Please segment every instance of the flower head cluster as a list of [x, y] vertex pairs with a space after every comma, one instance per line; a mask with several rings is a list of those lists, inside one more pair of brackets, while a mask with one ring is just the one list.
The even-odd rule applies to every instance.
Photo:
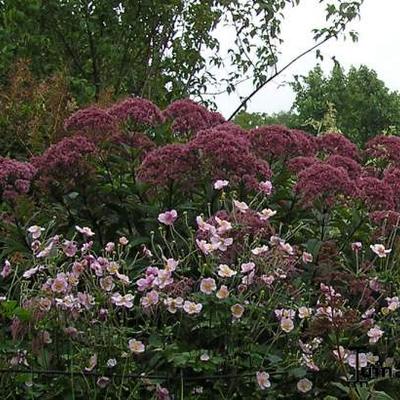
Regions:
[[119, 123], [122, 123], [130, 121], [136, 125], [147, 127], [154, 127], [164, 122], [164, 118], [162, 113], [159, 108], [150, 101], [142, 98], [128, 98], [117, 103], [108, 109], [108, 113]]
[[164, 111], [164, 116], [173, 121], [172, 126], [172, 130], [177, 133], [195, 133], [201, 130], [211, 128], [225, 122], [225, 120], [220, 113], [211, 112], [201, 105], [189, 99], [184, 99], [182, 100], [178, 100], [170, 104]]
[[298, 175], [298, 180], [293, 189], [298, 193], [299, 193], [305, 206], [310, 206], [317, 200], [324, 200], [331, 204], [339, 195], [349, 196], [353, 195], [355, 190], [355, 185], [351, 180], [346, 170], [342, 168], [337, 168], [325, 163], [320, 162], [316, 162], [309, 167], [301, 171]]
[[315, 155], [318, 149], [317, 142], [316, 138], [308, 133], [301, 130], [295, 129], [291, 129], [290, 131], [292, 139], [293, 145], [293, 152], [291, 153], [291, 157], [302, 156], [307, 157], [311, 157]]
[[296, 146], [290, 131], [288, 128], [278, 125], [272, 125], [270, 126], [265, 126], [253, 129], [249, 133], [249, 138], [251, 143], [252, 149], [257, 156], [263, 159], [268, 160], [279, 158], [287, 158], [296, 150]]
[[[163, 291], [167, 291], [170, 286], [174, 284], [173, 274], [177, 267], [179, 262], [171, 258], [164, 260], [164, 268], [150, 267], [147, 268], [144, 277], [137, 280], [136, 284], [140, 292], [144, 292], [144, 295], [141, 299], [141, 304], [143, 308], [148, 308], [157, 305], [160, 300], [160, 293]], [[172, 298], [168, 296], [164, 301], [164, 303], [171, 313], [175, 313], [176, 310], [183, 307], [183, 301], [180, 297], [176, 298]]]
[[[384, 172], [384, 176], [383, 180], [392, 190], [396, 199], [400, 198], [400, 168], [394, 167], [388, 167]], [[395, 202], [399, 204], [399, 201]]]
[[320, 285], [320, 290], [321, 292], [324, 296], [326, 300], [326, 301], [330, 303], [335, 302], [342, 298], [342, 295], [335, 290], [332, 286], [324, 285], [326, 284], [322, 283]]
[[275, 315], [279, 321], [280, 322], [280, 326], [283, 331], [287, 333], [291, 332], [294, 328], [294, 323], [293, 321], [295, 317], [295, 311], [291, 309], [278, 309], [274, 311]]
[[232, 212], [220, 211], [205, 221], [201, 216], [197, 217], [198, 228], [196, 237], [198, 246], [205, 255], [212, 254], [217, 257], [222, 262], [232, 263], [236, 261], [237, 257], [244, 251], [246, 238], [263, 238], [265, 239], [271, 235], [272, 229], [268, 219], [273, 217], [276, 212], [269, 209], [265, 209], [260, 212], [253, 211], [245, 202], [234, 201], [234, 206]]
[[321, 161], [317, 158], [315, 157], [306, 157], [301, 156], [290, 159], [287, 164], [289, 170], [295, 174], [297, 174], [303, 170], [304, 170], [309, 167], [315, 163]]
[[368, 141], [365, 147], [365, 154], [369, 157], [380, 159], [386, 161], [386, 163], [395, 165], [400, 166], [400, 138], [396, 136], [392, 136], [378, 135]]
[[133, 301], [134, 297], [132, 294], [128, 294], [122, 295], [118, 292], [117, 292], [112, 295], [111, 299], [112, 303], [119, 307], [124, 307], [129, 309], [133, 307]]
[[144, 182], [155, 186], [164, 187], [168, 187], [175, 183], [179, 185], [179, 189], [184, 191], [190, 189], [194, 183], [196, 174], [197, 158], [190, 147], [185, 144], [171, 144], [154, 149], [147, 153], [137, 173], [138, 178]]
[[116, 144], [121, 144], [127, 146], [131, 149], [135, 149], [135, 150], [139, 155], [140, 160], [143, 160], [144, 156], [151, 151], [156, 148], [156, 144], [145, 134], [140, 132], [132, 132], [134, 133], [126, 132], [119, 132], [112, 135], [111, 141]]
[[358, 367], [359, 369], [367, 367], [368, 364], [375, 365], [379, 359], [379, 357], [374, 355], [370, 352], [366, 353], [362, 352], [356, 352], [346, 349], [342, 346], [339, 346], [338, 349], [333, 350], [333, 354], [336, 359], [347, 364], [354, 369]]
[[77, 111], [66, 120], [63, 127], [68, 131], [84, 133], [89, 133], [91, 138], [97, 137], [99, 135], [109, 134], [113, 132], [116, 126], [114, 117], [108, 113], [107, 110], [95, 106], [91, 106]]
[[381, 180], [377, 178], [371, 177], [362, 177], [357, 181], [358, 195], [360, 199], [364, 202], [370, 211], [376, 211], [393, 210], [395, 207], [395, 202], [394, 193], [392, 188], [385, 180]]
[[314, 337], [310, 342], [306, 343], [305, 343], [301, 340], [299, 340], [299, 346], [302, 352], [300, 363], [305, 366], [312, 371], [316, 372], [319, 371], [319, 367], [316, 364], [314, 360], [314, 354], [318, 349], [322, 342], [322, 338], [318, 337]]
[[[136, 283], [139, 292], [143, 292], [143, 296], [140, 301], [141, 305], [144, 309], [149, 309], [160, 303], [164, 304], [169, 313], [174, 314], [179, 310], [182, 310], [188, 314], [191, 315], [199, 314], [201, 312], [203, 305], [189, 300], [185, 300], [181, 297], [172, 297], [169, 290], [174, 284], [173, 274], [179, 262], [171, 258], [165, 260], [164, 268], [162, 269], [155, 267], [148, 267], [145, 272], [145, 277], [138, 279]], [[204, 293], [210, 291], [214, 291], [212, 282], [204, 281], [201, 286]]]
[[357, 160], [359, 157], [358, 150], [355, 144], [353, 143], [342, 134], [338, 133], [326, 133], [321, 136], [317, 138], [318, 147], [321, 152], [334, 155], [336, 154], [339, 155]]
[[4, 199], [11, 200], [19, 195], [28, 193], [30, 189], [31, 183], [37, 171], [35, 167], [30, 163], [26, 162], [22, 162], [8, 158], [0, 157], [0, 191]]
[[351, 158], [337, 154], [332, 154], [326, 159], [326, 163], [334, 167], [339, 168], [344, 168], [347, 172], [350, 178], [352, 179], [356, 179], [360, 176], [362, 172], [362, 168], [360, 164], [358, 162]]
[[70, 185], [76, 185], [77, 180], [89, 175], [90, 168], [86, 158], [87, 156], [96, 152], [97, 147], [88, 138], [81, 136], [76, 136], [69, 138], [64, 138], [59, 142], [50, 146], [43, 154], [32, 159], [32, 163], [37, 169], [41, 181], [46, 187], [48, 183], [65, 182], [70, 181]]
[[249, 132], [249, 137], [251, 142], [252, 148], [256, 155], [266, 160], [277, 159], [277, 158], [286, 159], [294, 157], [311, 157], [315, 155], [317, 150], [316, 142], [314, 137], [303, 131], [295, 129], [291, 130], [285, 127], [277, 125], [272, 125], [270, 126], [264, 126], [254, 129]]
[[212, 180], [222, 179], [226, 179], [233, 184], [243, 183], [247, 188], [257, 189], [260, 181], [269, 180], [271, 173], [268, 163], [258, 158], [251, 152], [250, 143], [246, 136], [237, 134], [229, 130], [222, 130], [210, 129], [201, 131], [197, 135], [189, 144], [190, 148], [196, 153], [199, 159], [200, 170]]
[[[66, 240], [61, 241], [59, 236], [52, 237], [42, 243], [41, 236], [43, 229], [39, 226], [33, 225], [28, 230], [31, 236], [33, 253], [37, 259], [45, 259], [49, 257], [58, 257], [65, 256], [70, 260], [55, 275], [44, 265], [37, 265], [24, 272], [22, 276], [30, 286], [41, 283], [40, 290], [40, 298], [35, 298], [34, 305], [41, 313], [48, 313], [55, 309], [64, 312], [66, 317], [70, 316], [76, 321], [82, 313], [88, 312], [92, 314], [98, 311], [98, 318], [105, 319], [108, 313], [106, 309], [98, 309], [99, 305], [94, 296], [85, 286], [84, 281], [91, 277], [96, 282], [97, 290], [102, 291], [102, 297], [107, 299], [117, 307], [132, 308], [134, 296], [130, 293], [122, 295], [117, 291], [111, 294], [115, 287], [125, 287], [131, 283], [129, 277], [120, 272], [120, 265], [116, 262], [103, 257], [91, 255], [85, 242], [81, 248], [74, 240]], [[90, 235], [90, 228], [78, 228], [82, 231], [86, 240]]]
[[217, 216], [205, 222], [201, 216], [197, 216], [196, 220], [198, 227], [198, 237], [196, 241], [198, 248], [206, 255], [210, 254], [217, 251], [226, 252], [229, 246], [233, 245], [233, 240], [230, 236], [230, 232], [232, 229], [231, 223], [225, 219]]

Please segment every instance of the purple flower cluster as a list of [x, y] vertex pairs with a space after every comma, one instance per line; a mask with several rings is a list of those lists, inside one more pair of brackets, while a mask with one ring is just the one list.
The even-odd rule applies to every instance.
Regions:
[[375, 158], [382, 159], [388, 162], [396, 165], [400, 165], [400, 137], [392, 136], [378, 135], [367, 142], [365, 149], [365, 155]]
[[188, 145], [195, 151], [199, 158], [199, 170], [205, 172], [211, 180], [226, 179], [235, 184], [243, 183], [248, 188], [257, 188], [260, 181], [268, 180], [271, 176], [271, 171], [267, 162], [256, 157], [251, 151], [251, 147], [250, 142], [245, 135], [240, 135], [229, 129], [226, 130], [218, 129], [201, 130]]
[[297, 175], [297, 182], [294, 187], [294, 190], [299, 193], [303, 201], [304, 205], [309, 206], [313, 204], [314, 199], [326, 198], [329, 203], [333, 201], [336, 195], [340, 194], [360, 199], [364, 202], [370, 211], [381, 210], [394, 210], [396, 205], [395, 199], [400, 193], [400, 169], [394, 168], [390, 168], [386, 170], [383, 180], [366, 172], [358, 162], [351, 158], [337, 154], [332, 154], [326, 160], [321, 160], [314, 157], [296, 157], [289, 161], [288, 166], [289, 170]]
[[384, 172], [384, 177], [383, 179], [386, 184], [390, 186], [393, 191], [395, 198], [399, 199], [400, 197], [400, 168], [392, 167], [388, 167]]
[[269, 126], [265, 126], [253, 129], [249, 133], [252, 149], [261, 158], [270, 160], [272, 158], [287, 158], [291, 152], [293, 145], [292, 137], [288, 128], [277, 125], [273, 125]]
[[136, 150], [139, 154], [142, 159], [147, 153], [156, 148], [156, 144], [145, 134], [140, 132], [127, 133], [123, 132], [120, 132], [113, 135], [112, 139], [113, 143], [125, 145]]
[[247, 188], [258, 189], [259, 181], [268, 180], [271, 176], [271, 172], [267, 162], [256, 157], [251, 151], [250, 142], [245, 134], [238, 134], [235, 129], [231, 129], [229, 124], [223, 129], [209, 129], [198, 132], [196, 136], [186, 144], [176, 144], [163, 146], [148, 153], [139, 169], [138, 178], [144, 182], [165, 187], [174, 182], [179, 183], [181, 189], [187, 189], [191, 187], [200, 179], [205, 177], [212, 180], [228, 179], [233, 185], [243, 183]]
[[154, 127], [164, 122], [164, 116], [158, 107], [149, 100], [141, 98], [128, 98], [117, 103], [108, 109], [109, 114], [119, 123], [130, 121], [140, 126], [149, 127]]
[[41, 183], [46, 185], [51, 182], [63, 182], [67, 180], [75, 180], [80, 177], [88, 175], [90, 169], [86, 160], [86, 156], [97, 151], [97, 147], [88, 138], [81, 136], [75, 136], [70, 138], [64, 138], [59, 142], [50, 146], [43, 154], [32, 159], [32, 164], [37, 168]]
[[360, 177], [363, 173], [363, 169], [361, 165], [356, 161], [351, 158], [346, 157], [338, 154], [333, 154], [323, 161], [315, 157], [296, 157], [288, 161], [288, 169], [294, 173], [297, 174], [315, 163], [324, 163], [336, 168], [343, 168], [347, 173], [351, 179], [356, 179]]
[[301, 130], [293, 129], [290, 132], [293, 140], [294, 146], [292, 157], [297, 156], [314, 156], [317, 152], [318, 148], [316, 138], [308, 133]]
[[12, 159], [0, 157], [0, 188], [2, 193], [2, 197], [7, 200], [13, 200], [19, 195], [28, 193], [32, 181], [37, 171], [33, 165], [27, 162], [22, 162]]
[[288, 161], [287, 165], [289, 170], [295, 174], [297, 174], [303, 170], [309, 167], [315, 163], [320, 161], [318, 158], [309, 156], [309, 157], [300, 156], [292, 159]]
[[214, 130], [219, 131], [228, 131], [233, 134], [238, 135], [247, 136], [247, 132], [239, 126], [233, 123], [234, 122], [226, 121], [228, 122], [224, 122], [213, 127]]
[[210, 112], [204, 107], [189, 99], [183, 99], [171, 103], [163, 112], [166, 118], [172, 121], [172, 130], [177, 133], [195, 133], [201, 130], [214, 127], [225, 122], [225, 120], [222, 115], [216, 112]]
[[86, 108], [79, 110], [70, 116], [64, 123], [64, 127], [67, 131], [85, 133], [89, 133], [93, 136], [103, 135], [107, 133], [111, 133], [115, 128], [115, 121], [114, 117], [109, 114], [107, 110], [100, 108], [96, 106], [91, 106]]
[[326, 200], [327, 204], [332, 204], [339, 195], [352, 196], [355, 192], [355, 186], [345, 169], [340, 167], [335, 167], [323, 162], [316, 162], [307, 168], [301, 171], [298, 175], [298, 180], [293, 189], [300, 195], [302, 202], [306, 206], [312, 206], [315, 200]]
[[249, 135], [253, 151], [260, 157], [267, 160], [276, 159], [285, 159], [298, 156], [305, 156], [303, 157], [313, 156], [316, 154], [317, 148], [314, 137], [300, 130], [291, 130], [283, 126], [277, 125], [272, 125], [270, 126], [265, 126], [253, 129], [249, 133]]
[[87, 138], [80, 136], [75, 136], [71, 138], [65, 138], [59, 142], [50, 146], [41, 156], [33, 158], [32, 162], [39, 171], [41, 173], [56, 170], [64, 174], [69, 169], [73, 169], [75, 164], [79, 163], [83, 156], [92, 153], [96, 151], [96, 146]]
[[377, 178], [371, 177], [363, 177], [358, 180], [357, 184], [358, 192], [358, 196], [364, 203], [370, 211], [378, 211], [393, 210], [395, 207], [394, 193], [392, 187], [386, 182]]
[[351, 158], [337, 154], [332, 154], [334, 155], [330, 155], [326, 160], [326, 163], [333, 166], [334, 167], [340, 167], [345, 169], [351, 179], [355, 179], [359, 177], [362, 173], [362, 168], [360, 164], [358, 162]]
[[395, 211], [390, 210], [388, 211], [375, 211], [369, 214], [370, 220], [374, 223], [378, 225], [385, 224], [385, 226], [389, 232], [393, 230], [395, 227], [399, 227], [400, 225], [400, 213]]
[[[73, 132], [75, 136], [65, 139], [49, 148], [43, 155], [32, 159], [32, 165], [39, 170], [40, 181], [72, 181], [87, 174], [90, 168], [85, 156], [95, 152], [98, 137], [105, 139], [118, 154], [126, 156], [123, 149], [129, 146], [140, 163], [136, 178], [154, 187], [171, 188], [174, 183], [179, 190], [188, 191], [201, 182], [226, 180], [233, 186], [259, 191], [260, 181], [269, 181], [272, 174], [269, 163], [280, 159], [297, 178], [294, 189], [301, 197], [304, 205], [310, 206], [317, 199], [326, 201], [328, 205], [339, 198], [350, 196], [364, 201], [370, 211], [396, 210], [396, 200], [400, 195], [400, 141], [399, 137], [379, 135], [368, 142], [364, 154], [369, 157], [384, 159], [389, 166], [383, 171], [381, 164], [361, 165], [357, 147], [342, 134], [331, 132], [315, 137], [301, 130], [291, 129], [278, 125], [265, 126], [246, 131], [231, 122], [226, 121], [219, 113], [209, 111], [203, 106], [189, 99], [178, 100], [170, 104], [163, 112], [149, 100], [138, 98], [127, 98], [106, 109], [94, 106], [83, 109], [73, 114], [65, 123], [66, 130]], [[141, 130], [159, 125], [167, 120], [172, 123], [172, 129], [175, 133], [188, 134], [187, 142], [183, 144], [170, 144], [159, 147]], [[27, 181], [14, 179], [17, 192], [23, 193], [29, 189]], [[108, 144], [101, 140], [101, 145]]]
[[193, 152], [187, 144], [170, 144], [155, 149], [146, 155], [138, 171], [137, 175], [140, 180], [151, 185], [163, 187], [168, 187], [174, 182], [179, 184], [180, 188], [184, 190], [193, 186], [194, 180], [193, 174], [196, 170], [197, 160]]
[[358, 149], [354, 143], [353, 143], [342, 134], [338, 133], [326, 133], [321, 136], [317, 138], [318, 147], [320, 151], [327, 154], [340, 155], [357, 160], [359, 159]]

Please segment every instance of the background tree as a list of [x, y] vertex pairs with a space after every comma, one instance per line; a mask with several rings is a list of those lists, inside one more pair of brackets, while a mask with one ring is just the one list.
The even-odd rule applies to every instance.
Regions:
[[[300, 5], [300, 0], [175, 0], [0, 0], [0, 71], [7, 71], [17, 58], [31, 59], [34, 77], [45, 77], [65, 68], [74, 94], [80, 103], [99, 98], [101, 91], [110, 90], [117, 95], [128, 93], [149, 98], [161, 105], [167, 104], [173, 99], [191, 95], [201, 97], [210, 85], [216, 82], [214, 71], [223, 65], [224, 55], [219, 50], [219, 43], [214, 34], [215, 30], [223, 24], [232, 25], [236, 33], [233, 46], [229, 50], [227, 61], [232, 67], [226, 77], [220, 81], [226, 90], [233, 91], [238, 80], [251, 78], [257, 91], [279, 71], [278, 56], [282, 42], [281, 27], [286, 7]], [[326, 8], [327, 25], [314, 28], [315, 39], [319, 41], [312, 48], [322, 45], [326, 41], [345, 32], [348, 22], [358, 16], [362, 0], [351, 1], [337, 0], [315, 0], [316, 4]], [[241, 109], [254, 94], [250, 94], [242, 103]], [[355, 38], [354, 32], [349, 33]]]
[[323, 121], [327, 114], [335, 110], [335, 120], [337, 128], [356, 142], [361, 145], [370, 138], [385, 131], [397, 131], [400, 127], [400, 93], [388, 89], [383, 81], [379, 79], [375, 71], [365, 66], [351, 67], [347, 74], [339, 64], [335, 63], [330, 75], [325, 76], [320, 66], [316, 66], [307, 76], [296, 77], [291, 85], [295, 92], [296, 96], [292, 109], [297, 113], [295, 125], [306, 126], [316, 134], [322, 127], [315, 121]]
[[260, 126], [277, 124], [286, 126], [290, 128], [295, 128], [297, 123], [295, 115], [290, 111], [283, 111], [276, 113], [270, 114], [257, 112], [253, 113], [242, 111], [237, 114], [233, 121], [234, 123], [238, 125], [244, 129], [251, 129], [256, 128]]

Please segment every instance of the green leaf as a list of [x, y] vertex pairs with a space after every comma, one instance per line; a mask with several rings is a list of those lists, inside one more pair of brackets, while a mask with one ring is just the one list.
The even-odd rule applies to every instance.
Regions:
[[131, 238], [129, 244], [132, 246], [136, 246], [141, 244], [145, 244], [150, 242], [150, 238], [148, 237], [142, 236], [138, 236], [140, 237], [136, 237], [132, 239]]
[[13, 300], [10, 300], [0, 303], [2, 311], [6, 317], [10, 318], [14, 315], [14, 311], [17, 306], [17, 302]]
[[331, 382], [331, 386], [332, 385], [336, 387], [347, 394], [349, 394], [350, 390], [350, 389], [342, 384], [343, 383], [337, 382]]
[[317, 255], [323, 243], [323, 242], [317, 239], [311, 239], [306, 242], [305, 247], [307, 251], [315, 256]]
[[27, 321], [31, 319], [32, 314], [29, 310], [19, 307], [14, 310], [14, 315], [23, 321]]
[[395, 399], [384, 392], [380, 391], [375, 391], [371, 394], [374, 396], [370, 398], [372, 399], [377, 400], [395, 400]]
[[151, 335], [149, 338], [149, 344], [152, 346], [157, 348], [162, 346], [163, 342], [162, 338], [160, 336], [156, 335]]
[[298, 368], [293, 369], [289, 371], [289, 374], [294, 377], [297, 378], [302, 378], [307, 375], [307, 371], [306, 369], [302, 367], [298, 367]]
[[70, 193], [66, 196], [73, 200], [77, 198], [79, 195], [79, 193], [77, 192], [72, 192]]
[[272, 355], [268, 355], [267, 358], [271, 363], [272, 364], [277, 364], [281, 362], [282, 360], [282, 358], [280, 356], [271, 354]]

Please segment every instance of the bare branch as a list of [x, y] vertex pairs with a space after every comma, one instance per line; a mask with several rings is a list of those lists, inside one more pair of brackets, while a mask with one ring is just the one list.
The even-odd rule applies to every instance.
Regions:
[[283, 67], [275, 72], [272, 76], [262, 83], [251, 92], [241, 103], [235, 110], [228, 119], [228, 121], [232, 120], [237, 113], [246, 105], [251, 98], [255, 95], [267, 84], [287, 69], [297, 61], [323, 44], [335, 36], [327, 36], [326, 38], [317, 43], [313, 46], [305, 51], [301, 53], [293, 59]]

